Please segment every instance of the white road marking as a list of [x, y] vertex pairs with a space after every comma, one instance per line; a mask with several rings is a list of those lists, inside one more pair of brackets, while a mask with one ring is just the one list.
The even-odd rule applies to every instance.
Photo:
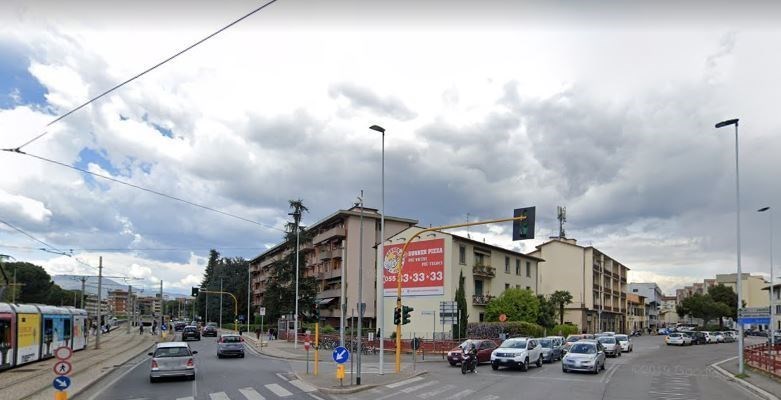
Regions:
[[194, 397], [193, 396], [190, 396], [186, 397], [178, 398], [175, 400], [194, 400]]
[[282, 379], [286, 381], [288, 381], [288, 378], [282, 374], [280, 373], [276, 373], [277, 376]]
[[230, 399], [225, 392], [218, 392], [216, 393], [210, 393], [209, 396], [212, 400], [230, 400]]
[[424, 399], [434, 397], [442, 393], [452, 389], [456, 387], [453, 385], [446, 385], [428, 392], [423, 393], [418, 395], [419, 398]]
[[280, 397], [285, 397], [292, 396], [292, 393], [281, 386], [277, 384], [268, 384], [264, 386], [275, 394]]
[[385, 387], [390, 388], [394, 388], [402, 386], [418, 381], [423, 380], [423, 378], [419, 376], [396, 382], [391, 384], [385, 385]]
[[289, 383], [303, 391], [307, 393], [316, 391], [318, 390], [314, 387], [308, 384], [307, 383], [297, 379], [289, 381]]
[[239, 389], [239, 392], [248, 400], [265, 400], [265, 398], [261, 395], [253, 388], [252, 387], [249, 387], [245, 388]]
[[313, 398], [317, 400], [326, 400], [318, 396], [311, 393], [308, 394], [308, 395]]
[[107, 389], [122, 379], [128, 374], [135, 369], [142, 365], [150, 365], [145, 363], [152, 357], [146, 356], [134, 366], [130, 368], [121, 374], [105, 386], [95, 394], [88, 399], [90, 400], [94, 400]]
[[448, 400], [454, 400], [463, 398], [472, 394], [476, 392], [473, 390], [465, 390], [463, 391], [458, 393], [448, 398]]
[[499, 398], [498, 396], [494, 395], [490, 395], [480, 399], [483, 400], [498, 400]]
[[422, 389], [422, 388], [437, 384], [439, 382], [435, 380], [436, 381], [429, 381], [415, 386], [404, 388], [406, 389], [402, 389], [399, 391], [406, 393], [411, 393], [418, 390]]

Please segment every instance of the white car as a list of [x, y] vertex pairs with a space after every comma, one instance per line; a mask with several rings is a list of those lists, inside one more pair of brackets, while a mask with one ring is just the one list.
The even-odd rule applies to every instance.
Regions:
[[723, 343], [725, 340], [723, 332], [711, 332], [711, 335], [714, 336], [716, 344], [717, 343]]
[[668, 345], [680, 345], [678, 346], [692, 345], [692, 338], [687, 335], [680, 333], [671, 333], [665, 337], [665, 343]]
[[622, 334], [618, 334], [614, 336], [616, 337], [615, 338], [619, 343], [621, 347], [621, 351], [624, 352], [632, 352], [633, 350], [633, 344], [631, 339], [628, 335]]
[[497, 370], [500, 366], [511, 367], [520, 367], [524, 371], [528, 370], [530, 363], [534, 363], [538, 367], [543, 366], [543, 354], [541, 345], [536, 339], [525, 337], [507, 339], [491, 353], [490, 359], [493, 370]]
[[597, 341], [602, 345], [605, 356], [620, 357], [622, 348], [617, 339], [613, 336], [605, 336], [597, 338]]

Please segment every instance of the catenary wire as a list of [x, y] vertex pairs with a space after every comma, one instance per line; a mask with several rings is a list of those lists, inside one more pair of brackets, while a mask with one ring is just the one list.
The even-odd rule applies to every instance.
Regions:
[[[171, 56], [107, 90], [81, 104], [56, 118], [47, 124], [48, 127], [65, 118], [77, 111], [97, 100], [159, 67], [208, 40], [272, 4], [278, 0], [271, 0], [267, 2], [221, 28]], [[16, 148], [18, 150], [30, 144], [46, 135], [50, 132], [47, 130]]]
[[42, 244], [48, 248], [56, 251], [63, 255], [68, 255], [66, 252], [48, 244], [42, 240], [38, 239], [21, 229], [1, 219], [0, 218], [0, 223], [2, 223], [33, 240], [41, 244]]

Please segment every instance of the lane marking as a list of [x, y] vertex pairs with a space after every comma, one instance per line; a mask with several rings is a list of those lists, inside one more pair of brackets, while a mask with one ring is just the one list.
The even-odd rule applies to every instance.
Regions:
[[152, 358], [149, 356], [144, 356], [144, 358], [131, 368], [130, 368], [121, 374], [116, 378], [106, 385], [100, 390], [95, 394], [88, 399], [90, 400], [94, 400], [107, 389], [114, 386], [116, 383], [141, 365], [145, 365], [146, 361], [150, 360]]
[[250, 387], [246, 387], [248, 388], [243, 388], [239, 389], [239, 392], [248, 400], [265, 400], [265, 398], [257, 392], [254, 388]]
[[209, 396], [212, 400], [230, 400], [230, 399], [225, 392], [218, 392], [216, 393], [210, 393]]
[[480, 400], [498, 400], [499, 398], [498, 396], [494, 395], [491, 395], [487, 396]]
[[194, 397], [193, 396], [190, 396], [186, 397], [178, 398], [175, 400], [194, 400]]
[[399, 390], [405, 393], [411, 393], [418, 390], [422, 389], [422, 388], [437, 384], [439, 381], [433, 380], [435, 381], [430, 381], [414, 386], [408, 387], [404, 389]]
[[285, 397], [292, 396], [292, 393], [284, 388], [278, 384], [268, 384], [264, 386], [275, 394], [280, 397]]
[[308, 395], [313, 398], [317, 400], [326, 400], [314, 394], [310, 393]]
[[314, 387], [308, 384], [307, 383], [297, 379], [292, 380], [288, 382], [298, 388], [304, 392], [308, 393], [317, 391], [318, 390]]
[[394, 383], [386, 385], [385, 386], [385, 387], [390, 388], [395, 388], [409, 384], [418, 381], [423, 380], [423, 378], [419, 376], [415, 377], [404, 380]]
[[447, 399], [450, 400], [454, 400], [463, 398], [472, 394], [476, 391], [467, 389], [452, 396]]
[[288, 381], [288, 378], [287, 377], [280, 373], [276, 373], [277, 376], [285, 381]]
[[436, 396], [442, 393], [452, 389], [456, 387], [453, 385], [449, 384], [436, 389], [421, 394], [417, 396], [422, 399], [425, 399]]

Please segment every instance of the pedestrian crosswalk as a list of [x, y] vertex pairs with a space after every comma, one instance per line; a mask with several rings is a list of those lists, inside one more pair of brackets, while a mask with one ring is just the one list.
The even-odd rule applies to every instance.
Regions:
[[345, 399], [357, 400], [359, 399], [370, 398], [374, 400], [407, 399], [416, 399], [457, 400], [461, 399], [480, 400], [499, 400], [498, 396], [490, 394], [484, 395], [477, 395], [475, 390], [468, 389], [452, 384], [447, 384], [438, 380], [426, 380], [420, 376], [411, 378], [368, 390], [365, 394], [353, 396], [345, 397]]
[[[267, 384], [257, 387], [246, 387], [237, 389], [237, 392], [225, 391], [210, 393], [203, 398], [208, 398], [208, 400], [254, 400], [297, 399], [307, 398], [317, 400], [324, 400], [315, 394], [316, 388], [298, 379], [292, 379], [288, 380], [283, 377], [285, 383], [273, 383]], [[196, 400], [192, 395], [187, 397], [179, 397], [175, 400]], [[198, 399], [202, 398], [199, 394]], [[285, 388], [289, 384], [290, 386]]]

